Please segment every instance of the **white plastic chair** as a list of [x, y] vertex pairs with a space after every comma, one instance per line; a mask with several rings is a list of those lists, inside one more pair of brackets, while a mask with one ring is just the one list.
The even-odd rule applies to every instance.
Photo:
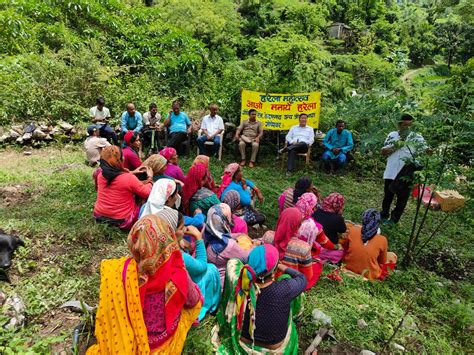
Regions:
[[[224, 130], [218, 135], [220, 138], [220, 144], [218, 154], [218, 160], [221, 160], [222, 156], [223, 143], [224, 135], [225, 131]], [[215, 142], [211, 141], [206, 141], [204, 144], [206, 145], [213, 146]], [[199, 140], [199, 138], [202, 134], [202, 129], [199, 129], [197, 137]], [[197, 154], [200, 154], [199, 149], [199, 145], [197, 148]]]

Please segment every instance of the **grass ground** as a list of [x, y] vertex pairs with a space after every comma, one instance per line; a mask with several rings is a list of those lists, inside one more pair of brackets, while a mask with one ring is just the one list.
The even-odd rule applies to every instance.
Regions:
[[[70, 351], [72, 330], [81, 320], [81, 316], [58, 308], [62, 303], [72, 299], [82, 300], [91, 305], [97, 305], [99, 284], [99, 264], [102, 259], [123, 256], [126, 252], [126, 234], [94, 223], [91, 216], [96, 193], [91, 178], [92, 170], [83, 163], [83, 154], [79, 147], [69, 146], [35, 151], [29, 157], [16, 150], [0, 150], [0, 227], [9, 232], [16, 231], [26, 240], [26, 247], [18, 250], [10, 273], [12, 285], [2, 284], [1, 289], [7, 293], [17, 292], [27, 305], [27, 326], [15, 333], [0, 328], [0, 352], [9, 354], [21, 352], [42, 353]], [[345, 278], [343, 283], [337, 284], [323, 277], [332, 269], [325, 268], [322, 278], [307, 295], [304, 316], [297, 322], [301, 352], [308, 346], [320, 326], [312, 321], [311, 313], [316, 307], [332, 317], [332, 323], [337, 341], [324, 341], [320, 347], [322, 352], [347, 353], [368, 349], [379, 352], [411, 302], [412, 308], [394, 342], [404, 346], [409, 353], [473, 353], [473, 296], [472, 275], [463, 274], [472, 264], [472, 217], [469, 207], [450, 217], [430, 247], [422, 252], [420, 260], [438, 273], [418, 267], [397, 271], [385, 282], [366, 282], [356, 279]], [[324, 195], [337, 190], [346, 196], [345, 218], [359, 222], [362, 211], [370, 207], [379, 207], [382, 196], [381, 179], [351, 175], [332, 177], [316, 171], [306, 171]], [[298, 176], [286, 178], [276, 162], [269, 160], [253, 170], [246, 169], [245, 177], [254, 181], [265, 194], [265, 202], [259, 207], [267, 214], [270, 228], [274, 226], [277, 218], [277, 198], [283, 189], [293, 184]], [[203, 354], [212, 352], [209, 335], [214, 322], [213, 317], [207, 317], [201, 326], [190, 331], [185, 349], [186, 353]], [[399, 226], [382, 230], [389, 240], [390, 249], [402, 255], [415, 205], [411, 202]], [[441, 255], [448, 249], [456, 256], [448, 266], [442, 263], [432, 265], [436, 255]], [[429, 215], [426, 231], [431, 231], [442, 218], [442, 212]], [[224, 163], [213, 162], [212, 170], [214, 177], [219, 178], [223, 170]], [[455, 279], [458, 272], [466, 280], [454, 281], [437, 274], [443, 274]], [[361, 330], [357, 324], [358, 319], [364, 319], [369, 326]], [[191, 160], [183, 159], [181, 165], [188, 168]], [[390, 345], [389, 352], [397, 352]]]

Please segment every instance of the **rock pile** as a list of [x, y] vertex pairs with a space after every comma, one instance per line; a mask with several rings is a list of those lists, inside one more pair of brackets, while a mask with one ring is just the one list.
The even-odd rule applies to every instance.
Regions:
[[[42, 142], [49, 142], [59, 139], [65, 141], [74, 140], [78, 133], [75, 127], [69, 123], [63, 122], [55, 126], [42, 123], [37, 124], [37, 123], [32, 122], [23, 126], [19, 125], [14, 125], [7, 129], [4, 134], [0, 136], [0, 144], [12, 144], [27, 145]], [[78, 136], [82, 139], [82, 134]]]

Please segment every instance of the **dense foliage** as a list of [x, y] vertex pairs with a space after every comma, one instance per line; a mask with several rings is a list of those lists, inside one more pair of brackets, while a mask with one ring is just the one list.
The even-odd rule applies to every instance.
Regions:
[[[159, 0], [144, 2], [137, 0], [48, 0], [44, 1], [24, 0], [4, 1], [0, 2], [0, 98], [4, 104], [0, 109], [0, 125], [33, 119], [67, 120], [72, 123], [85, 120], [86, 110], [99, 94], [105, 96], [114, 116], [118, 116], [127, 101], [135, 101], [140, 110], [145, 110], [148, 103], [158, 101], [161, 111], [166, 111], [172, 99], [180, 98], [188, 109], [201, 108], [214, 100], [220, 104], [225, 117], [235, 120], [238, 112], [240, 89], [245, 88], [272, 92], [322, 90], [324, 107], [328, 109], [348, 96], [351, 91], [368, 94], [374, 89], [405, 94], [399, 77], [407, 67], [442, 61], [455, 65], [454, 72], [463, 74], [468, 82], [464, 93], [472, 92], [472, 68], [462, 66], [473, 55], [473, 5], [469, 0], [429, 0], [403, 3], [377, 0], [360, 2], [331, 0], [313, 2], [284, 0], [205, 1], [201, 0]], [[350, 27], [348, 34], [339, 39], [330, 38], [328, 28], [333, 22], [343, 22]], [[456, 103], [460, 96], [450, 92], [450, 103], [443, 102], [442, 106], [460, 105], [462, 109], [472, 108], [467, 101]]]

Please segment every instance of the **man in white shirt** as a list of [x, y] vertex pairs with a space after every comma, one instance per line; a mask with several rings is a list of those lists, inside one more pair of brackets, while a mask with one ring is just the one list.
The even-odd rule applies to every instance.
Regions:
[[118, 139], [116, 134], [112, 128], [108, 123], [111, 117], [109, 109], [105, 105], [105, 101], [103, 97], [99, 97], [96, 101], [96, 106], [90, 108], [89, 115], [91, 119], [92, 123], [98, 127], [100, 136], [104, 137], [108, 139], [112, 139], [113, 143], [118, 146]]
[[[410, 130], [413, 120], [412, 115], [403, 114], [398, 124], [399, 130], [395, 131], [389, 133], [380, 154], [388, 158], [384, 174], [384, 198], [382, 204], [382, 208], [381, 217], [385, 219], [391, 218], [384, 223], [387, 224], [394, 224], [398, 222], [406, 206], [410, 193], [414, 173], [417, 169], [416, 156], [427, 149], [426, 142], [422, 136]], [[390, 216], [390, 208], [395, 194], [397, 197], [396, 206], [392, 211]]]
[[162, 117], [158, 110], [157, 106], [154, 102], [149, 105], [149, 111], [143, 114], [143, 126], [141, 135], [144, 139], [143, 146], [149, 149], [147, 155], [151, 153], [158, 153], [161, 148], [161, 143], [159, 142], [164, 140], [164, 126], [162, 122], [161, 123]]
[[[224, 131], [224, 126], [223, 119], [217, 114], [218, 110], [218, 106], [216, 104], [212, 104], [209, 106], [210, 114], [203, 117], [201, 125], [202, 135], [197, 139], [197, 143], [199, 148], [200, 154], [213, 155], [218, 152], [221, 143], [219, 135]], [[212, 151], [208, 152], [206, 148], [205, 142], [210, 141], [214, 143], [212, 146]]]
[[94, 125], [90, 125], [87, 130], [89, 136], [85, 139], [84, 146], [86, 153], [86, 157], [89, 165], [94, 166], [99, 163], [101, 150], [105, 147], [110, 146], [110, 143], [104, 138], [99, 137], [99, 128]]
[[307, 114], [302, 113], [299, 118], [299, 125], [293, 126], [288, 133], [286, 137], [287, 146], [279, 151], [279, 153], [288, 152], [288, 160], [287, 171], [286, 176], [290, 175], [295, 168], [297, 155], [299, 153], [306, 153], [314, 141], [314, 132], [313, 128], [307, 125]]

